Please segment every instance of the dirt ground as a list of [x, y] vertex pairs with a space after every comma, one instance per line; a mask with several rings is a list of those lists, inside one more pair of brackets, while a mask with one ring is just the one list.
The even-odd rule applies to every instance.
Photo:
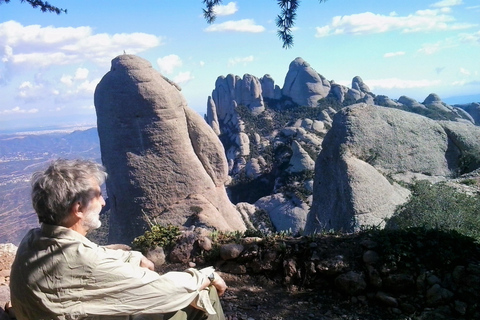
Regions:
[[338, 293], [325, 291], [320, 288], [316, 289], [304, 289], [288, 288], [262, 276], [242, 275], [236, 275], [221, 273], [228, 286], [228, 290], [221, 299], [226, 318], [230, 320], [299, 320], [303, 319], [334, 320], [375, 320], [400, 319], [383, 308], [368, 308], [365, 301], [348, 301]]

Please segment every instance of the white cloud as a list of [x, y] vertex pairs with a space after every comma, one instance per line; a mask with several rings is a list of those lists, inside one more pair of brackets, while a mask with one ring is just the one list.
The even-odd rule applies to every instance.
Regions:
[[395, 78], [387, 78], [385, 79], [368, 80], [364, 82], [367, 83], [371, 89], [404, 89], [421, 88], [425, 88], [438, 85], [442, 82], [439, 80], [429, 80], [425, 79], [421, 80], [407, 80]]
[[467, 33], [463, 33], [458, 36], [458, 39], [460, 43], [465, 44], [480, 45], [480, 30], [476, 32], [468, 34]]
[[461, 74], [466, 75], [467, 75], [467, 76], [471, 74], [471, 73], [470, 71], [466, 69], [461, 67], [459, 71]]
[[394, 13], [390, 14], [389, 16], [368, 12], [346, 16], [335, 16], [332, 20], [330, 24], [322, 27], [317, 27], [315, 36], [320, 38], [331, 35], [349, 34], [356, 35], [379, 33], [394, 31], [399, 31], [404, 33], [415, 32], [424, 32], [465, 29], [473, 27], [473, 24], [463, 24], [455, 22], [455, 18], [447, 14], [448, 10], [439, 9], [420, 10], [407, 16], [398, 16]]
[[176, 76], [173, 79], [174, 82], [180, 85], [185, 84], [194, 79], [194, 77], [190, 74], [192, 73], [188, 71], [186, 72], [181, 72]]
[[74, 75], [62, 75], [61, 79], [60, 77], [60, 82], [68, 86], [72, 86], [74, 82], [74, 81], [81, 80], [85, 80], [87, 79], [89, 74], [89, 70], [85, 68], [77, 68]]
[[242, 57], [230, 58], [228, 61], [228, 66], [233, 66], [238, 64], [243, 63], [243, 65], [246, 65], [251, 62], [255, 60], [254, 59], [253, 55], [251, 55], [246, 57]]
[[460, 80], [458, 81], [454, 81], [450, 84], [453, 86], [462, 86], [460, 87], [464, 86], [468, 84], [468, 81], [464, 80]]
[[223, 23], [217, 24], [213, 24], [204, 29], [207, 32], [241, 32], [256, 33], [260, 33], [265, 31], [264, 27], [260, 25], [256, 25], [253, 19], [242, 19], [244, 20], [232, 21], [228, 21]]
[[70, 75], [62, 75], [61, 79], [60, 77], [60, 82], [68, 86], [74, 85], [73, 84], [73, 77]]
[[31, 102], [44, 99], [53, 92], [48, 89], [45, 83], [33, 83], [29, 81], [23, 81], [19, 86], [17, 91], [16, 98], [20, 99], [26, 102]]
[[92, 97], [94, 93], [95, 89], [97, 85], [100, 81], [100, 79], [96, 79], [91, 81], [86, 80], [79, 84], [79, 85], [77, 88], [77, 92], [79, 93], [83, 93], [88, 94], [89, 97]]
[[386, 53], [385, 52], [384, 57], [387, 58], [398, 56], [402, 56], [405, 55], [405, 52], [401, 51], [397, 51], [399, 52], [394, 52]]
[[162, 58], [157, 58], [157, 63], [160, 69], [160, 72], [165, 74], [169, 74], [173, 73], [174, 69], [183, 65], [182, 61], [178, 55], [171, 54]]
[[74, 79], [79, 80], [84, 80], [88, 78], [89, 70], [85, 68], [78, 68], [75, 73], [74, 78]]
[[121, 54], [124, 50], [130, 54], [135, 54], [160, 45], [162, 38], [149, 34], [142, 33], [100, 34], [94, 34], [93, 29], [87, 26], [77, 27], [61, 27], [57, 28], [52, 26], [43, 27], [39, 25], [32, 25], [24, 26], [14, 20], [0, 23], [0, 43], [4, 44], [3, 62], [13, 65], [44, 67], [54, 65], [63, 65], [88, 61], [103, 63], [110, 61], [115, 54]]
[[421, 49], [418, 50], [418, 52], [426, 55], [430, 55], [435, 53], [439, 51], [444, 48], [441, 42], [437, 42], [437, 43], [424, 44]]
[[238, 10], [238, 8], [236, 2], [230, 2], [226, 5], [215, 5], [213, 9], [216, 16], [226, 16], [231, 15], [237, 12]]
[[451, 48], [457, 47], [463, 45], [469, 45], [480, 46], [480, 31], [473, 33], [462, 33], [454, 37], [447, 38], [441, 41], [434, 43], [429, 43], [423, 44], [422, 48], [419, 49], [418, 52], [426, 55], [430, 55], [435, 53], [441, 50]]
[[96, 86], [100, 81], [100, 77], [92, 80], [88, 80], [86, 79], [82, 81], [72, 81], [71, 84], [67, 84], [68, 88], [67, 89], [61, 88], [56, 89], [55, 100], [56, 103], [64, 103], [80, 99], [90, 99], [93, 97]]
[[4, 110], [0, 111], [0, 114], [7, 114], [5, 115], [14, 114], [30, 114], [37, 113], [39, 110], [35, 108], [27, 109], [23, 109], [17, 106], [11, 109]]
[[431, 7], [446, 7], [457, 6], [463, 4], [463, 1], [461, 0], [443, 0], [438, 2], [437, 2], [431, 5]]
[[316, 34], [315, 36], [319, 38], [325, 37], [329, 35], [331, 30], [330, 26], [326, 25], [328, 26], [320, 27], [316, 27]]

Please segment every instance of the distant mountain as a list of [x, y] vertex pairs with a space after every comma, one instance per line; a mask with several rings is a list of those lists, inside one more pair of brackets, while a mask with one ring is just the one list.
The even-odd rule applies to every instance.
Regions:
[[468, 104], [474, 102], [480, 103], [480, 94], [478, 94], [474, 95], [457, 96], [445, 98], [444, 97], [443, 101], [448, 104], [453, 105], [464, 104]]

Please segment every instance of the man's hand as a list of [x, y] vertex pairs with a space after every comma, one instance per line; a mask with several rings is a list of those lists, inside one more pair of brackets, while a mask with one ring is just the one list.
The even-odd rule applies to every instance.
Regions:
[[212, 283], [212, 284], [217, 290], [219, 296], [222, 296], [225, 292], [227, 288], [227, 286], [224, 280], [215, 272], [214, 273], [215, 278], [214, 280]]
[[154, 263], [150, 260], [143, 256], [140, 262], [140, 266], [148, 269], [154, 271]]

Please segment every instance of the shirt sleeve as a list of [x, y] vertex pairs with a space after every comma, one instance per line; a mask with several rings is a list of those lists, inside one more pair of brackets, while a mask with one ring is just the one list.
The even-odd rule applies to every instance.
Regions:
[[177, 311], [189, 305], [198, 295], [205, 276], [199, 272], [170, 272], [161, 276], [155, 272], [139, 266], [141, 256], [140, 252], [105, 249], [101, 247], [95, 248], [84, 248], [85, 252], [81, 253], [82, 260], [86, 260], [82, 267], [87, 266], [87, 280], [81, 291], [71, 293], [70, 300], [81, 301], [83, 310], [86, 315], [126, 315], [163, 313]]

